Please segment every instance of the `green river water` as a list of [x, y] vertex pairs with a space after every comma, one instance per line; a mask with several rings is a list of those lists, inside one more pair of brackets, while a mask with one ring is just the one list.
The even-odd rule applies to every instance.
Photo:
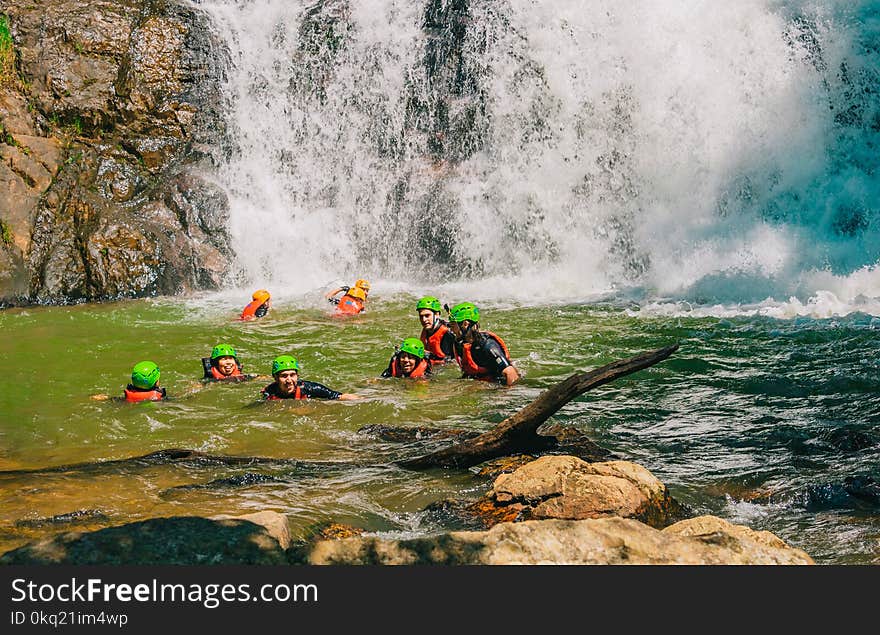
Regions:
[[[682, 346], [669, 360], [581, 396], [563, 408], [552, 420], [576, 427], [621, 458], [641, 463], [667, 484], [673, 496], [694, 509], [774, 533], [825, 563], [876, 563], [880, 549], [880, 519], [871, 500], [842, 496], [839, 484], [850, 474], [876, 474], [878, 405], [875, 362], [864, 354], [879, 325], [869, 315], [837, 320], [644, 316], [633, 305], [609, 303], [526, 307], [483, 305], [483, 327], [502, 335], [525, 379], [511, 388], [459, 379], [456, 368], [445, 368], [430, 383], [379, 378], [396, 343], [419, 332], [413, 296], [400, 294], [373, 298], [365, 315], [334, 320], [319, 300], [276, 302], [267, 318], [246, 324], [234, 320], [242, 308], [218, 297], [164, 298], [93, 305], [19, 308], [0, 312], [0, 350], [4, 371], [0, 378], [0, 552], [63, 530], [96, 528], [159, 516], [237, 514], [269, 509], [286, 514], [295, 537], [304, 537], [316, 522], [340, 522], [395, 536], [425, 535], [447, 529], [423, 507], [445, 498], [477, 498], [490, 484], [469, 471], [437, 470], [419, 474], [394, 467], [393, 461], [434, 449], [386, 442], [357, 431], [367, 424], [487, 429], [572, 373], [676, 342]], [[220, 341], [235, 345], [246, 372], [268, 373], [273, 356], [295, 354], [302, 366], [301, 377], [365, 397], [360, 401], [259, 402], [258, 394], [269, 378], [236, 384], [201, 384], [201, 359]], [[299, 465], [119, 464], [50, 471], [41, 468], [128, 458], [167, 448], [186, 448], [212, 454], [297, 459]], [[96, 393], [120, 397], [132, 365], [145, 358], [157, 362], [171, 400], [163, 403], [134, 404], [90, 399]], [[218, 479], [258, 474], [264, 479], [194, 488]]]

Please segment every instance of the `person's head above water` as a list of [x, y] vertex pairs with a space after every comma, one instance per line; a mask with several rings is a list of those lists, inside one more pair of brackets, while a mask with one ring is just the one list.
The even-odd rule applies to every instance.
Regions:
[[468, 302], [464, 302], [454, 306], [451, 310], [449, 318], [451, 330], [460, 341], [467, 338], [473, 330], [478, 329], [479, 325], [480, 314], [479, 309], [472, 303]]
[[136, 388], [144, 390], [149, 390], [153, 388], [158, 384], [160, 377], [160, 369], [153, 361], [141, 361], [133, 367], [131, 375], [131, 384]]
[[289, 355], [282, 355], [275, 358], [272, 363], [272, 374], [278, 387], [279, 392], [283, 395], [293, 394], [296, 390], [298, 379], [298, 372], [300, 369], [297, 359]]
[[403, 340], [399, 347], [398, 360], [401, 368], [407, 375], [413, 371], [421, 360], [425, 359], [425, 350], [424, 345], [420, 339], [411, 337]]
[[211, 363], [223, 376], [231, 376], [235, 371], [237, 367], [237, 355], [235, 350], [231, 345], [225, 344], [218, 344], [212, 349], [211, 358]]
[[416, 357], [418, 359], [424, 359], [425, 355], [425, 350], [424, 345], [419, 338], [410, 337], [403, 340], [399, 347], [400, 352]]
[[252, 295], [252, 300], [264, 303], [271, 298], [270, 294], [266, 289], [261, 289], [256, 291]]
[[354, 282], [354, 287], [361, 289], [366, 293], [369, 293], [370, 289], [370, 284], [367, 280], [363, 279], [359, 279]]
[[360, 287], [354, 286], [356, 287], [352, 287], [346, 292], [348, 296], [355, 298], [362, 301], [362, 302], [366, 300], [366, 292]]
[[424, 296], [416, 303], [416, 310], [423, 328], [430, 330], [435, 326], [442, 308], [440, 301], [436, 297], [430, 296]]

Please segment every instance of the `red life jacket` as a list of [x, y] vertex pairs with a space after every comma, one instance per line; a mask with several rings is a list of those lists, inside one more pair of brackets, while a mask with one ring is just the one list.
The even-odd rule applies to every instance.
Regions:
[[211, 374], [214, 379], [219, 380], [227, 379], [228, 378], [242, 375], [241, 371], [239, 366], [236, 366], [231, 374], [232, 375], [223, 375], [216, 367], [212, 365], [210, 369]]
[[391, 363], [392, 377], [398, 377], [419, 378], [424, 377], [429, 368], [429, 364], [426, 359], [421, 359], [414, 369], [409, 375], [405, 375], [400, 366], [399, 357], [395, 355]]
[[425, 346], [426, 350], [432, 354], [431, 364], [445, 364], [446, 355], [442, 349], [441, 344], [443, 337], [449, 330], [447, 326], [441, 323], [431, 336], [426, 336], [426, 329], [423, 328], [421, 334], [421, 340]]
[[231, 375], [223, 375], [211, 362], [211, 358], [201, 358], [202, 363], [203, 365], [204, 375], [203, 379], [210, 379], [219, 380], [230, 379], [233, 377], [239, 377], [243, 375], [241, 371], [241, 365], [236, 357], [235, 359], [235, 369]]
[[265, 301], [253, 300], [243, 310], [239, 320], [244, 321], [248, 321], [257, 318], [256, 311], [265, 303]]
[[361, 300], [347, 294], [341, 297], [336, 309], [336, 314], [354, 315], [364, 311], [364, 302]]
[[[494, 377], [489, 370], [476, 364], [471, 354], [471, 343], [466, 343], [462, 345], [462, 353], [456, 357], [464, 376], [485, 381], [493, 381]], [[482, 335], [491, 337], [499, 343], [508, 362], [510, 362], [510, 355], [505, 343], [500, 337], [489, 331], [480, 331]]]
[[154, 387], [152, 390], [136, 390], [129, 386], [124, 389], [125, 400], [129, 402], [154, 401], [159, 401], [164, 399], [166, 395], [164, 389]]
[[273, 400], [296, 399], [298, 400], [303, 399], [307, 399], [307, 397], [302, 394], [301, 387], [298, 382], [293, 397], [283, 398], [267, 391], [269, 386], [263, 389], [262, 394], [266, 400]]

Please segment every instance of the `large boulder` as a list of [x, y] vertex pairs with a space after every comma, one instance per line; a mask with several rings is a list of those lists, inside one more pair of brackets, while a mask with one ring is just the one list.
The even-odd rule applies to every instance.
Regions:
[[353, 564], [407, 565], [424, 564], [466, 565], [485, 564], [589, 564], [718, 565], [722, 564], [791, 565], [815, 564], [811, 557], [801, 550], [788, 547], [780, 539], [768, 540], [764, 534], [733, 525], [721, 519], [712, 519], [712, 532], [667, 529], [660, 531], [635, 520], [620, 518], [597, 518], [577, 521], [563, 520], [526, 521], [519, 523], [502, 523], [484, 532], [455, 532], [427, 538], [395, 540], [366, 537], [321, 541], [305, 556], [305, 562], [316, 565]]
[[19, 3], [6, 8], [17, 56], [18, 82], [0, 89], [0, 305], [31, 302], [50, 303], [174, 293], [221, 286], [230, 275], [233, 256], [226, 232], [228, 205], [224, 192], [200, 176], [224, 140], [221, 90], [229, 55], [212, 34], [207, 16], [191, 3], [153, 0], [130, 0], [81, 3], [70, 0], [49, 0], [38, 4]]
[[562, 519], [575, 520], [591, 518], [615, 517], [632, 518], [659, 528], [685, 517], [686, 509], [672, 498], [664, 484], [643, 467], [626, 461], [586, 462], [576, 457], [563, 455], [548, 455], [529, 462], [508, 473], [499, 475], [487, 495], [463, 506], [447, 503], [447, 514], [477, 517], [485, 528], [500, 522], [542, 519]]

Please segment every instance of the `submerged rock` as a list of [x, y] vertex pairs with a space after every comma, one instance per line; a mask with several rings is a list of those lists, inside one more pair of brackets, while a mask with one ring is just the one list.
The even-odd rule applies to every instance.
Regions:
[[29, 518], [21, 519], [15, 522], [15, 527], [20, 528], [41, 528], [51, 526], [99, 523], [105, 523], [109, 521], [109, 518], [103, 511], [95, 509], [81, 509], [74, 511], [55, 515], [50, 517], [38, 518]]

